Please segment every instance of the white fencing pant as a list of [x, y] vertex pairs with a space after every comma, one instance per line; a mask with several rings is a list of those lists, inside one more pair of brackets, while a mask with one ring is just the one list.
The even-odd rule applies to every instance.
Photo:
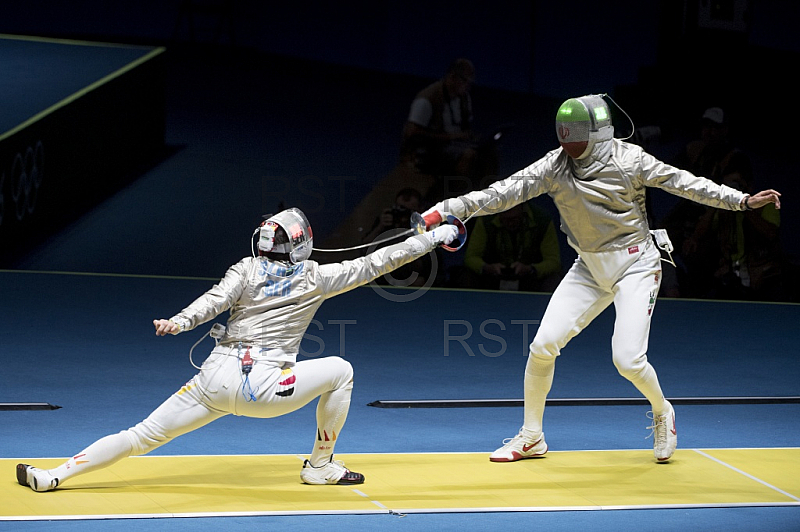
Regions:
[[660, 253], [650, 239], [636, 246], [618, 251], [595, 253], [582, 253], [553, 293], [531, 346], [525, 372], [524, 391], [524, 428], [532, 437], [542, 433], [542, 421], [546, 398], [552, 386], [555, 362], [563, 347], [613, 302], [616, 313], [612, 343], [613, 362], [620, 374], [632, 382], [650, 402], [655, 414], [660, 414], [667, 408], [654, 368], [646, 361], [651, 318], [661, 281]]
[[353, 371], [350, 363], [339, 357], [305, 360], [285, 369], [256, 360], [248, 380], [244, 379], [236, 349], [217, 346], [204, 363], [200, 372], [150, 414], [144, 421], [129, 429], [100, 439], [51, 472], [62, 484], [69, 477], [106, 467], [127, 456], [143, 455], [181, 435], [188, 433], [228, 414], [262, 418], [277, 417], [299, 409], [315, 398], [320, 397], [317, 407], [317, 428], [311, 460], [312, 465], [319, 466], [328, 461], [348, 413], [352, 388]]

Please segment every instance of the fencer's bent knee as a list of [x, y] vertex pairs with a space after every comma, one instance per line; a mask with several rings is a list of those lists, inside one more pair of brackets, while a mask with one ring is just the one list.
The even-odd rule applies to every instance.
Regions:
[[629, 354], [619, 354], [615, 352], [613, 356], [613, 362], [619, 374], [628, 379], [634, 378], [646, 368], [647, 364], [647, 358], [646, 353], [642, 353], [632, 356]]
[[337, 373], [338, 379], [335, 380], [338, 384], [337, 389], [349, 386], [351, 389], [353, 384], [354, 374], [352, 366], [349, 362], [342, 358], [337, 356], [333, 356], [328, 359]]
[[553, 338], [549, 338], [545, 335], [540, 333], [536, 335], [530, 346], [530, 356], [538, 360], [538, 363], [552, 363], [560, 353], [560, 347], [557, 340]]
[[552, 368], [555, 363], [556, 356], [546, 351], [535, 352], [533, 343], [531, 346], [525, 371], [526, 379], [529, 375], [533, 377], [540, 376], [544, 376], [552, 374]]

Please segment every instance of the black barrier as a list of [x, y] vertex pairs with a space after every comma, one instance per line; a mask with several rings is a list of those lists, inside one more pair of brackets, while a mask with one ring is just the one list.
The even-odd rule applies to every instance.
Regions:
[[165, 60], [162, 48], [144, 49], [139, 60], [85, 88], [7, 132], [0, 132], [0, 267], [13, 267], [15, 259], [44, 240], [67, 223], [76, 219], [100, 201], [130, 182], [139, 167], [162, 156], [165, 151]]
[[[448, 400], [377, 400], [366, 405], [379, 408], [462, 408], [485, 407], [523, 407], [525, 402], [521, 399], [450, 399]], [[743, 404], [800, 404], [800, 396], [782, 396], [780, 397], [707, 397], [667, 398], [672, 405], [720, 405]], [[546, 406], [602, 406], [649, 405], [648, 401], [643, 398], [562, 398], [546, 400]]]
[[53, 410], [60, 409], [60, 406], [49, 404], [51, 403], [37, 402], [35, 403], [0, 403], [0, 411], [32, 410]]

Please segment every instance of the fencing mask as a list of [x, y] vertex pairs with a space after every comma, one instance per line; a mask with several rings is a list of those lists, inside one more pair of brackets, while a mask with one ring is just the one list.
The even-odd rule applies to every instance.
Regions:
[[297, 264], [309, 258], [313, 247], [313, 234], [308, 220], [302, 211], [296, 208], [290, 208], [270, 217], [262, 223], [259, 230], [258, 249], [260, 254], [275, 253], [286, 254], [292, 264]]
[[558, 110], [556, 118], [556, 131], [561, 145], [570, 157], [578, 160], [586, 158], [592, 151], [597, 142], [613, 138], [613, 130], [609, 108], [601, 95], [588, 95], [566, 100]]

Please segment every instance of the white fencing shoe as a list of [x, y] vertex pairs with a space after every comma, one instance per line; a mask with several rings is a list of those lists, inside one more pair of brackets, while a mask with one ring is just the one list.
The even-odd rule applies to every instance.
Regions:
[[521, 429], [519, 434], [512, 438], [504, 440], [504, 445], [491, 454], [489, 460], [493, 462], [511, 462], [523, 459], [541, 457], [548, 451], [543, 432], [538, 439], [532, 440], [524, 435]]
[[44, 492], [52, 490], [57, 487], [59, 482], [57, 478], [53, 477], [49, 472], [26, 464], [18, 464], [16, 467], [17, 480], [20, 485], [27, 486], [38, 492]]
[[321, 485], [328, 484], [351, 485], [364, 483], [365, 479], [364, 475], [351, 471], [344, 467], [343, 462], [339, 461], [334, 461], [332, 456], [330, 462], [320, 467], [315, 467], [310, 464], [309, 460], [305, 460], [303, 468], [301, 472], [301, 479], [305, 484]]
[[677, 434], [675, 420], [675, 413], [672, 405], [668, 402], [669, 408], [666, 414], [658, 416], [654, 416], [652, 412], [648, 412], [648, 415], [653, 421], [652, 425], [646, 428], [653, 430], [651, 434], [654, 438], [654, 455], [657, 461], [661, 462], [665, 462], [670, 459], [677, 447]]

